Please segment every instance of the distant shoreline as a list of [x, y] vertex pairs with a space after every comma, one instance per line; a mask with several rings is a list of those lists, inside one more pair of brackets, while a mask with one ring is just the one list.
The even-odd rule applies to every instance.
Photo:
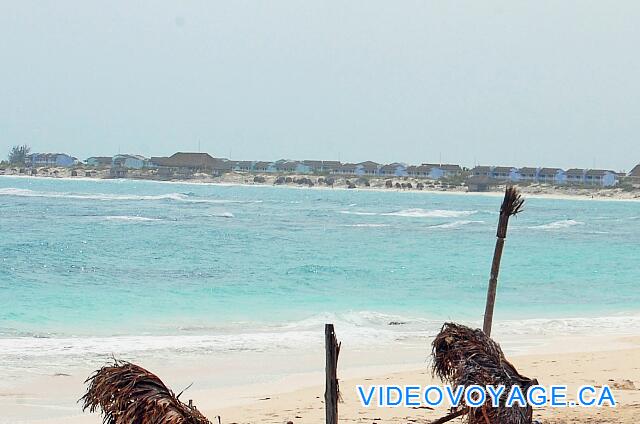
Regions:
[[[165, 180], [142, 175], [116, 179], [108, 177], [108, 173], [103, 170], [92, 177], [80, 176], [71, 176], [71, 170], [64, 168], [58, 168], [58, 175], [40, 175], [6, 174], [0, 176], [10, 178], [75, 180], [80, 181], [110, 181], [114, 180], [143, 181], [172, 184], [197, 184], [224, 186], [278, 187], [296, 189], [346, 190], [404, 193], [417, 193], [463, 195], [502, 196], [506, 183], [495, 186], [486, 191], [468, 191], [466, 186], [461, 185], [453, 187], [449, 185], [442, 185], [439, 181], [404, 177], [367, 177], [370, 186], [358, 185], [354, 188], [348, 188], [347, 181], [358, 182], [360, 177], [336, 176], [326, 176], [290, 175], [231, 172], [215, 177], [203, 174], [198, 175], [190, 179], [175, 179]], [[569, 186], [553, 186], [545, 184], [536, 184], [524, 185], [516, 184], [526, 197], [533, 198], [559, 200], [631, 201], [640, 201], [640, 190], [624, 191], [619, 188], [592, 188]], [[292, 179], [306, 179], [316, 181], [320, 178], [333, 178], [336, 182], [331, 186], [315, 184], [311, 186], [294, 183], [275, 184], [277, 177], [288, 177]], [[412, 188], [386, 188], [385, 183], [388, 179], [394, 183], [407, 182], [412, 183]], [[254, 177], [264, 178], [264, 182], [253, 182]], [[425, 184], [424, 188], [420, 189], [415, 188], [418, 183]]]

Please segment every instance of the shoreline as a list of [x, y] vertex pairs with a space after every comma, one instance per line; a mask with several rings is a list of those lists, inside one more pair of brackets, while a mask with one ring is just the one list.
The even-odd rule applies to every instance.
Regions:
[[[176, 393], [193, 383], [181, 400], [193, 399], [195, 405], [212, 421], [219, 415], [224, 422], [249, 423], [322, 422], [324, 407], [322, 400], [324, 373], [324, 351], [301, 357], [289, 353], [264, 356], [239, 355], [223, 358], [206, 357], [177, 362], [171, 358], [156, 358], [136, 362], [157, 374]], [[610, 384], [620, 405], [616, 408], [536, 408], [535, 415], [545, 423], [554, 423], [553, 419], [573, 418], [572, 422], [587, 422], [602, 413], [618, 422], [631, 423], [635, 413], [640, 412], [640, 368], [633, 365], [640, 361], [640, 336], [581, 336], [548, 340], [546, 345], [521, 354], [510, 354], [509, 342], [501, 343], [507, 357], [523, 375], [538, 378], [543, 385], [566, 384], [571, 388], [584, 384]], [[426, 345], [410, 353], [401, 348], [382, 352], [352, 351], [343, 346], [339, 364], [339, 378], [344, 401], [339, 405], [341, 422], [356, 422], [363, 419], [380, 419], [384, 422], [407, 422], [407, 418], [430, 421], [446, 414], [446, 409], [426, 410], [411, 408], [363, 408], [356, 397], [355, 385], [392, 384], [443, 384], [431, 376], [428, 358], [430, 346]], [[72, 373], [60, 373], [27, 379], [8, 388], [6, 382], [0, 385], [0, 405], [7, 423], [54, 424], [70, 423], [90, 424], [102, 422], [99, 414], [82, 413], [75, 401], [84, 393], [83, 379], [102, 364], [85, 364]], [[225, 379], [239, 370], [249, 374], [259, 372], [265, 374], [264, 378], [241, 384], [230, 383]], [[313, 367], [282, 375], [273, 374], [275, 368], [285, 366], [293, 369], [310, 360]], [[363, 355], [387, 360], [386, 364], [358, 364]]]
[[[315, 185], [311, 187], [291, 183], [285, 184], [261, 183], [227, 180], [223, 177], [196, 178], [187, 180], [163, 180], [148, 178], [114, 178], [27, 175], [6, 175], [0, 177], [43, 180], [84, 181], [101, 182], [116, 181], [143, 182], [180, 185], [198, 185], [228, 187], [255, 187], [306, 190], [335, 190], [361, 192], [410, 193], [438, 194], [464, 196], [502, 197], [504, 193], [504, 187], [506, 183], [499, 185], [496, 190], [473, 192], [460, 189], [434, 189], [425, 187], [424, 189], [409, 189], [387, 188], [381, 186], [359, 187], [352, 189], [343, 184], [335, 186], [325, 186]], [[550, 186], [545, 184], [537, 185], [516, 185], [525, 197], [533, 199], [626, 202], [640, 202], [640, 190], [625, 192], [615, 188], [586, 188]], [[250, 176], [265, 176], [274, 179], [279, 175], [255, 174]], [[393, 179], [389, 178], [375, 177], [380, 180]], [[340, 176], [341, 180], [349, 177]], [[245, 174], [234, 173], [236, 176]]]

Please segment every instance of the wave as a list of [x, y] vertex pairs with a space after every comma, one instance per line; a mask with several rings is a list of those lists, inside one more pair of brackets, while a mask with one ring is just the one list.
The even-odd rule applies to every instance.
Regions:
[[380, 214], [373, 212], [367, 212], [349, 211], [343, 210], [338, 212], [345, 214], [353, 215], [366, 216], [375, 216]]
[[483, 221], [459, 220], [461, 221], [456, 221], [448, 223], [440, 224], [431, 226], [428, 228], [434, 228], [447, 229], [458, 228], [466, 225], [473, 224], [481, 224], [485, 222]]
[[52, 192], [36, 191], [28, 189], [10, 188], [0, 189], [0, 196], [34, 197], [53, 198], [59, 198], [83, 200], [114, 201], [157, 201], [168, 200], [192, 203], [205, 203], [216, 204], [239, 203], [261, 203], [261, 200], [252, 200], [248, 201], [240, 200], [218, 199], [199, 198], [192, 193], [171, 193], [156, 195], [131, 195], [96, 193], [82, 193]]
[[339, 213], [366, 216], [392, 216], [416, 218], [454, 218], [468, 216], [478, 212], [474, 210], [471, 211], [467, 210], [430, 210], [418, 208], [411, 208], [398, 211], [381, 213], [371, 212], [364, 212], [343, 210]]
[[218, 213], [210, 214], [211, 217], [231, 218], [234, 218], [234, 215], [230, 212], [222, 212]]
[[381, 215], [390, 216], [410, 217], [421, 218], [455, 218], [459, 217], [468, 216], [477, 213], [477, 211], [470, 211], [464, 210], [460, 211], [452, 210], [427, 210], [419, 208], [412, 208], [395, 212], [385, 213]]
[[[297, 321], [285, 323], [258, 323], [236, 322], [211, 326], [173, 326], [164, 334], [97, 336], [72, 336], [9, 334], [0, 331], [0, 356], [7, 371], [23, 377], [25, 369], [50, 369], [54, 372], [75, 367], [80, 363], [91, 364], [107, 360], [114, 355], [133, 361], [148, 358], [182, 356], [191, 358], [206, 355], [226, 355], [230, 353], [251, 352], [282, 354], [289, 351], [293, 354], [322, 351], [324, 340], [324, 324], [330, 322], [335, 324], [340, 340], [354, 350], [394, 351], [398, 349], [422, 349], [440, 330], [444, 319], [408, 316], [368, 311], [353, 311], [341, 313], [321, 313]], [[636, 335], [640, 330], [640, 315], [628, 316], [548, 318], [513, 320], [500, 320], [495, 323], [496, 337], [507, 342], [509, 351], [528, 352], [559, 337], [600, 335], [605, 336]], [[460, 320], [461, 323], [478, 329], [483, 323], [479, 320]]]
[[106, 220], [113, 221], [137, 222], [147, 222], [160, 221], [162, 220], [158, 218], [154, 218], [139, 216], [127, 216], [125, 215], [121, 216], [115, 215], [117, 216], [108, 216], [102, 217]]
[[569, 219], [567, 220], [563, 220], [551, 222], [551, 223], [527, 227], [533, 229], [554, 230], [568, 228], [574, 226], [580, 225], [584, 225], [584, 222]]
[[340, 225], [343, 227], [365, 228], [373, 228], [387, 227], [391, 226], [388, 224], [384, 224], [366, 223], [359, 223], [357, 224], [352, 224]]

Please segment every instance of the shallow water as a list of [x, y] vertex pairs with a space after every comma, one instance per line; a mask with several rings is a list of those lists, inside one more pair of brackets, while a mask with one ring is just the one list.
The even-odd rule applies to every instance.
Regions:
[[[343, 338], [360, 345], [387, 344], [435, 333], [445, 319], [480, 324], [493, 249], [500, 198], [493, 196], [206, 185], [128, 181], [102, 181], [4, 177], [0, 179], [0, 258], [0, 353], [16, 366], [26, 359], [94, 355], [116, 352], [135, 354], [170, 352], [258, 351], [321, 343], [323, 322], [335, 322]], [[596, 332], [640, 333], [640, 269], [640, 202], [527, 199], [524, 213], [512, 219], [502, 264], [495, 317], [501, 334], [576, 334]]]

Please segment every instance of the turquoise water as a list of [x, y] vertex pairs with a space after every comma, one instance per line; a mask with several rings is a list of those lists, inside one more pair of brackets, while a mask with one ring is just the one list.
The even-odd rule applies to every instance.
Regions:
[[[138, 336], [216, 337], [238, 348], [256, 349], [262, 333], [294, 334], [313, 329], [326, 320], [339, 322], [364, 338], [370, 330], [396, 320], [417, 331], [419, 327], [437, 328], [445, 319], [479, 322], [482, 317], [500, 199], [493, 196], [181, 184], [134, 181], [99, 181], [0, 177], [0, 258], [0, 339], [18, 341], [46, 337], [49, 343], [68, 338], [104, 337], [112, 343], [140, 343]], [[495, 320], [510, 322], [515, 331], [522, 331], [522, 322], [531, 323], [529, 330], [544, 322], [563, 332], [573, 324], [587, 330], [589, 325], [625, 327], [640, 309], [640, 202], [528, 199], [524, 213], [512, 219], [501, 271]], [[397, 337], [403, 325], [392, 327]]]

